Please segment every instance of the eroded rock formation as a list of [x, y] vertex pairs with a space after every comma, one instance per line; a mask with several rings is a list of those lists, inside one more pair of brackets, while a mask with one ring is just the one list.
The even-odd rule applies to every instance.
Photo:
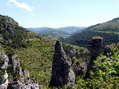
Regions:
[[17, 55], [12, 55], [10, 58], [12, 62], [11, 61], [13, 70], [13, 76], [16, 78], [12, 81], [10, 81], [8, 88], [9, 89], [39, 89], [39, 84], [36, 82], [30, 79], [30, 77], [29, 72], [21, 67], [20, 63], [17, 58]]
[[9, 60], [6, 54], [2, 53], [0, 53], [0, 89], [7, 89], [8, 85], [8, 75], [6, 71], [7, 69]]
[[89, 50], [90, 50], [91, 56], [90, 60], [88, 60], [87, 65], [87, 69], [86, 76], [84, 77], [89, 77], [90, 75], [90, 70], [92, 70], [93, 64], [93, 63], [96, 59], [96, 57], [100, 55], [102, 53], [103, 55], [105, 48], [104, 43], [104, 39], [101, 37], [93, 37], [91, 41], [91, 46]]
[[73, 85], [75, 82], [75, 75], [71, 67], [72, 61], [71, 63], [70, 58], [68, 58], [62, 46], [62, 42], [61, 44], [59, 41], [57, 41], [55, 47], [55, 52], [53, 60], [52, 69], [52, 75], [51, 80], [49, 86], [52, 87], [60, 87], [66, 85]]
[[[17, 58], [17, 55], [14, 55], [8, 56], [4, 53], [1, 52], [0, 55], [0, 89], [39, 89], [39, 84], [36, 82], [30, 79], [29, 72], [21, 67], [20, 63]], [[8, 80], [9, 75], [8, 75], [7, 71], [9, 67], [10, 64], [12, 67], [13, 72], [12, 77], [13, 75], [13, 80]]]

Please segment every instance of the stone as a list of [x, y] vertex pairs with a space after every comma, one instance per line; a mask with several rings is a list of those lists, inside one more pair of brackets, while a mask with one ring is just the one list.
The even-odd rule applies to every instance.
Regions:
[[6, 71], [6, 68], [7, 70], [9, 60], [6, 54], [2, 53], [0, 53], [0, 89], [7, 89], [8, 85], [8, 75]]
[[51, 80], [49, 86], [52, 87], [61, 87], [65, 85], [73, 85], [75, 82], [75, 76], [74, 72], [71, 67], [71, 63], [72, 64], [70, 60], [67, 56], [62, 46], [62, 43], [58, 42], [60, 41], [57, 41], [55, 47], [55, 52], [53, 60], [52, 69], [52, 73]]
[[9, 55], [10, 64], [12, 65], [13, 73], [13, 75], [14, 77], [18, 75], [23, 76], [23, 72], [20, 64], [19, 59], [18, 59], [16, 54], [12, 55]]
[[[4, 53], [0, 53], [0, 89], [39, 89], [39, 85], [38, 83], [31, 80], [30, 77], [29, 72], [21, 67], [20, 63], [17, 58], [17, 55], [10, 55], [8, 56]], [[13, 75], [14, 80], [10, 81], [8, 79], [8, 73], [6, 72], [8, 67], [9, 62], [12, 66], [14, 74]], [[19, 76], [19, 78], [16, 77]], [[16, 78], [18, 79], [15, 79]]]
[[0, 62], [3, 62], [1, 63], [0, 64], [0, 69], [3, 70], [7, 69], [9, 61], [8, 56], [6, 54], [2, 53], [0, 53]]
[[[18, 59], [16, 54], [12, 55], [9, 55], [10, 62], [12, 66], [14, 74], [13, 72], [13, 76], [15, 79], [9, 83], [8, 89], [39, 89], [39, 85], [36, 81], [35, 83], [31, 78], [30, 80], [30, 76], [29, 71], [21, 67], [21, 65], [19, 61], [19, 59]], [[17, 77], [18, 76], [20, 77]]]
[[100, 38], [98, 37], [99, 38], [93, 37], [92, 40], [91, 46], [91, 50], [90, 50], [92, 55], [90, 56], [94, 57], [94, 60], [98, 55], [99, 57], [99, 55], [102, 51], [103, 48], [104, 50], [104, 40], [101, 36]]
[[90, 70], [94, 69], [91, 67], [93, 67], [93, 63], [96, 59], [96, 57], [100, 55], [102, 53], [103, 55], [104, 51], [104, 47], [105, 49], [104, 43], [104, 39], [101, 37], [93, 37], [91, 41], [92, 41], [91, 44], [90, 50], [91, 56], [90, 60], [87, 62], [87, 69], [86, 76], [84, 77], [89, 77], [90, 75]]

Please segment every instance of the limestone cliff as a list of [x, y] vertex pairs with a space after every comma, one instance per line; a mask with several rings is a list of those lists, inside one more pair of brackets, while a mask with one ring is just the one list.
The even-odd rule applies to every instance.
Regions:
[[71, 67], [72, 62], [71, 61], [67, 56], [62, 46], [62, 42], [61, 44], [59, 41], [57, 41], [55, 47], [55, 52], [53, 60], [52, 71], [52, 75], [50, 83], [50, 85], [48, 86], [53, 87], [60, 87], [66, 85], [73, 85], [75, 82], [75, 75]]
[[[12, 55], [11, 59], [9, 55], [8, 57], [5, 53], [1, 52], [0, 55], [0, 89], [39, 89], [39, 87], [38, 83], [30, 79], [29, 73], [28, 71], [23, 69], [21, 66], [19, 61], [18, 60], [16, 55]], [[11, 70], [13, 70], [12, 76], [14, 78], [9, 80], [9, 74], [7, 72], [9, 68], [9, 66], [11, 66]]]

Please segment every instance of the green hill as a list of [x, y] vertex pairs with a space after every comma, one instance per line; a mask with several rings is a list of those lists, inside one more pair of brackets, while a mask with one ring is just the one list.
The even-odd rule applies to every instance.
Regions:
[[84, 30], [71, 36], [71, 37], [65, 39], [64, 41], [67, 42], [74, 44], [84, 46], [82, 45], [86, 45], [83, 43], [87, 43], [84, 41], [87, 41], [93, 37], [94, 36], [100, 36], [104, 38], [106, 43], [107, 44], [119, 42], [119, 18], [114, 18], [116, 19], [113, 19], [107, 22], [98, 24], [91, 26]]

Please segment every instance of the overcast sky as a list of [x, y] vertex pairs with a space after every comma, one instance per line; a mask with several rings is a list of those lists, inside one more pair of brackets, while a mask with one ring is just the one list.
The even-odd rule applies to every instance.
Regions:
[[5, 15], [7, 15], [15, 19], [21, 26], [26, 27], [56, 27], [73, 26], [88, 26], [103, 22], [110, 20], [113, 18], [119, 17], [119, 0], [0, 0], [0, 14]]

